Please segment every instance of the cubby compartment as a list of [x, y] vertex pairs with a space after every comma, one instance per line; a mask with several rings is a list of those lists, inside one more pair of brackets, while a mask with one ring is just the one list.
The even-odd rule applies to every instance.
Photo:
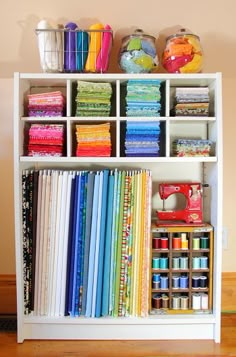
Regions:
[[[154, 225], [152, 229], [152, 258], [151, 273], [152, 285], [150, 303], [150, 314], [155, 313], [159, 314], [163, 313], [163, 308], [165, 313], [171, 313], [171, 310], [187, 310], [192, 313], [199, 310], [210, 311], [212, 307], [212, 294], [213, 284], [212, 280], [213, 254], [213, 227], [208, 224], [202, 224], [201, 227], [194, 226], [176, 226], [172, 225], [159, 227]], [[168, 296], [169, 308], [162, 306], [162, 291]]]
[[[72, 120], [70, 126], [71, 148], [71, 156], [79, 158], [82, 157], [116, 157], [116, 130], [117, 130], [115, 121], [105, 121], [101, 120], [97, 121], [90, 120], [86, 121]], [[102, 135], [106, 136], [106, 145], [103, 144], [104, 138]], [[79, 138], [77, 137], [77, 133], [82, 136]], [[76, 150], [80, 147], [83, 150]]]
[[76, 81], [72, 81], [71, 84], [71, 116], [83, 118], [84, 117], [92, 117], [96, 118], [109, 117], [114, 117], [117, 115], [116, 110], [116, 95], [117, 91], [116, 86], [116, 82], [111, 80], [106, 81], [104, 80], [87, 80], [82, 77]]

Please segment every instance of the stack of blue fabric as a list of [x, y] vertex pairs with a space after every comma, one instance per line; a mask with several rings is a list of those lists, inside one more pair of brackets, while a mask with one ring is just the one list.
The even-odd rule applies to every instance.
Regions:
[[127, 84], [126, 107], [126, 116], [131, 117], [153, 117], [160, 116], [160, 112], [161, 106], [160, 101], [161, 97], [160, 90], [160, 84], [161, 84], [160, 80], [151, 79], [151, 80], [144, 79], [140, 79], [136, 80], [130, 79]]
[[154, 157], [160, 155], [160, 121], [134, 121], [130, 122], [127, 122], [126, 126], [125, 147], [125, 152], [126, 156], [133, 157], [137, 156], [138, 157]]

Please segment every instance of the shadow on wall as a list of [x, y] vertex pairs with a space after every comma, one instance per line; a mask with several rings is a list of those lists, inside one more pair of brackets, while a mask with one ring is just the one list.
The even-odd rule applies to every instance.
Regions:
[[[36, 35], [34, 31], [39, 20], [37, 16], [33, 15], [29, 15], [25, 20], [21, 20], [17, 22], [16, 26], [18, 34], [16, 35], [14, 31], [8, 33], [8, 41], [18, 48], [17, 56], [18, 60], [13, 59], [13, 61], [4, 62], [0, 62], [1, 74], [1, 78], [7, 78], [12, 77], [14, 72], [34, 72], [39, 71], [40, 68], [38, 56], [37, 41]], [[16, 39], [19, 39], [19, 42], [17, 43]]]

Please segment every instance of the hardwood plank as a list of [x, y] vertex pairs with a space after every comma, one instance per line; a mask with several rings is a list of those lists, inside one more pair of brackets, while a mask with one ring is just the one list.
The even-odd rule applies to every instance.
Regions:
[[203, 340], [192, 341], [104, 341], [26, 341], [22, 344], [16, 344], [16, 333], [0, 333], [0, 356], [8, 356], [29, 357], [33, 356], [42, 357], [81, 356], [85, 357], [89, 356], [104, 357], [155, 357], [169, 356], [182, 357], [186, 356], [197, 357], [205, 357], [218, 356], [222, 357], [231, 356], [236, 356], [236, 314], [222, 314], [222, 340], [221, 344], [217, 344], [212, 341], [201, 341]]

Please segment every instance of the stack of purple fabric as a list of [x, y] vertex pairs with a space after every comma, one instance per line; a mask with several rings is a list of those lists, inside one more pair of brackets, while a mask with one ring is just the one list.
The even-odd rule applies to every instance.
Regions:
[[44, 93], [32, 94], [28, 95], [28, 116], [31, 117], [62, 117], [64, 113], [65, 104], [65, 100], [63, 94], [59, 91], [56, 91], [52, 92]]

